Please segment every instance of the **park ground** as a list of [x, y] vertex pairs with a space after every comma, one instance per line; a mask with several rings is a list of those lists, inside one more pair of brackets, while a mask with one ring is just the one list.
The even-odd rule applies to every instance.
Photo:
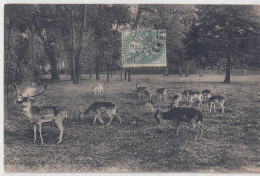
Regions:
[[[44, 144], [39, 146], [39, 137], [34, 145], [33, 140], [33, 130], [32, 125], [22, 114], [20, 105], [12, 104], [5, 106], [4, 131], [4, 163], [5, 171], [48, 172], [256, 172], [260, 173], [260, 104], [259, 93], [260, 75], [242, 76], [231, 76], [232, 84], [223, 84], [224, 76], [205, 75], [201, 77], [193, 75], [189, 77], [182, 77], [174, 76], [164, 77], [160, 75], [132, 75], [132, 82], [120, 81], [119, 75], [112, 78], [108, 84], [104, 75], [100, 81], [104, 86], [105, 94], [97, 96], [92, 93], [91, 89], [97, 82], [93, 79], [84, 79], [80, 85], [73, 85], [71, 81], [65, 80], [53, 83], [49, 82], [46, 91], [35, 100], [34, 104], [45, 105], [58, 105], [67, 109], [70, 117], [64, 120], [64, 134], [62, 143], [56, 145], [58, 134], [58, 129], [53, 122], [44, 123], [42, 128]], [[204, 132], [203, 139], [193, 142], [195, 131], [188, 125], [182, 125], [179, 136], [176, 136], [176, 132], [167, 121], [158, 126], [153, 118], [150, 109], [144, 106], [145, 102], [143, 98], [139, 100], [135, 88], [135, 83], [150, 88], [154, 95], [156, 89], [162, 87], [168, 87], [169, 100], [158, 102], [155, 96], [151, 97], [156, 103], [157, 108], [166, 109], [174, 93], [180, 93], [185, 89], [192, 89], [201, 91], [209, 88], [214, 94], [227, 96], [225, 114], [221, 114], [219, 106], [217, 112], [210, 114], [207, 104], [203, 104], [200, 108], [197, 104], [193, 105], [202, 112], [205, 118], [203, 122]], [[106, 127], [98, 122], [93, 126], [93, 118], [78, 120], [78, 109], [80, 105], [85, 108], [97, 101], [112, 101], [118, 106], [118, 113], [122, 119], [122, 125], [120, 125], [118, 119], [114, 119], [110, 126]], [[105, 124], [110, 120], [104, 115]]]

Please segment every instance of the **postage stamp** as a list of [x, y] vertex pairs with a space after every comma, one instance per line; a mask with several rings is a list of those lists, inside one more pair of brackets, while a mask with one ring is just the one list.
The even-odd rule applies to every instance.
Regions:
[[166, 31], [164, 30], [137, 30], [133, 31], [123, 31], [122, 36], [122, 64], [124, 68], [131, 67], [151, 67], [155, 66], [160, 67], [166, 66], [167, 63], [166, 58]]

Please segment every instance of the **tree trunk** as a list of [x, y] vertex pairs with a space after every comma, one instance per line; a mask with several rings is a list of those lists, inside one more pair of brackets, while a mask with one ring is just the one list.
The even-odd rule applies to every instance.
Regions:
[[128, 82], [131, 82], [131, 71], [132, 70], [128, 69]]
[[182, 65], [179, 65], [179, 75], [181, 78], [182, 74]]
[[123, 70], [123, 68], [121, 66], [120, 72], [121, 70], [120, 74], [121, 82], [123, 79], [123, 74], [122, 76], [123, 72], [122, 74]]
[[[50, 52], [48, 55], [50, 60], [51, 68], [51, 73], [52, 77], [51, 79], [52, 81], [56, 81], [60, 80], [59, 73], [59, 71], [57, 67], [57, 58], [56, 60], [55, 55], [54, 53], [50, 54]], [[51, 58], [53, 59], [50, 59]]]
[[244, 69], [244, 76], [247, 76], [248, 74], [248, 70], [246, 69]]
[[109, 67], [108, 65], [106, 69], [107, 71], [107, 84], [109, 81], [109, 76], [110, 70], [109, 72]]
[[186, 77], [189, 76], [189, 63], [190, 62], [186, 61], [185, 68], [185, 75]]
[[203, 76], [202, 71], [202, 69], [200, 69], [199, 73], [199, 77]]
[[72, 72], [71, 73], [73, 84], [76, 84], [76, 67], [75, 58], [75, 54], [74, 50], [75, 52], [74, 45], [74, 15], [72, 10], [71, 12], [71, 18], [72, 16], [71, 25], [71, 37], [72, 53], [72, 68], [71, 66], [72, 70], [71, 70]]
[[224, 83], [230, 83], [230, 72], [231, 64], [230, 57], [228, 57], [226, 63], [226, 71]]
[[169, 76], [168, 70], [168, 67], [166, 65], [165, 70], [165, 76], [169, 77], [167, 76]]
[[78, 57], [75, 62], [75, 70], [76, 82], [75, 80], [76, 84], [80, 84], [81, 80], [81, 66], [79, 62], [80, 58]]
[[[99, 66], [99, 62], [96, 60], [95, 70], [96, 72], [96, 79], [97, 81], [100, 80]], [[96, 59], [98, 59], [97, 57]]]
[[127, 76], [127, 68], [125, 68], [125, 73], [124, 80], [126, 80]]

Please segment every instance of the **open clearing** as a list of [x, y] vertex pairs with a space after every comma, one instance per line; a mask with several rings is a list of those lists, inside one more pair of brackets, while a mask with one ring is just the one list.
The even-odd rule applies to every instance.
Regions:
[[[21, 171], [74, 172], [185, 172], [260, 172], [260, 101], [259, 96], [260, 76], [231, 76], [232, 84], [222, 84], [223, 76], [207, 76], [199, 77], [194, 75], [189, 77], [182, 77], [174, 76], [164, 77], [160, 75], [132, 75], [132, 82], [121, 82], [119, 76], [114, 76], [109, 83], [105, 83], [105, 77], [101, 77], [101, 82], [104, 86], [105, 93], [99, 96], [92, 94], [91, 89], [97, 81], [86, 79], [79, 85], [74, 85], [69, 81], [62, 81], [55, 83], [48, 83], [48, 88], [41, 96], [36, 98], [34, 104], [45, 105], [50, 104], [64, 106], [72, 118], [64, 119], [64, 134], [62, 143], [57, 145], [58, 129], [53, 122], [44, 123], [42, 129], [44, 145], [39, 145], [39, 137], [34, 145], [33, 140], [33, 129], [32, 125], [21, 112], [19, 105], [13, 105], [6, 108], [4, 124], [4, 156], [5, 171]], [[227, 96], [225, 114], [221, 114], [219, 107], [217, 113], [210, 114], [207, 104], [203, 104], [200, 108], [197, 103], [194, 107], [200, 109], [205, 117], [203, 122], [204, 132], [203, 139], [193, 142], [195, 131], [186, 125], [182, 125], [179, 137], [176, 136], [176, 132], [167, 122], [158, 126], [152, 117], [152, 113], [143, 107], [145, 100], [139, 99], [134, 87], [136, 82], [151, 89], [154, 95], [157, 88], [164, 87], [170, 88], [168, 101], [156, 102], [156, 96], [152, 96], [158, 108], [166, 109], [174, 93], [180, 93], [185, 89], [193, 89], [201, 91], [208, 88], [215, 94]], [[77, 120], [79, 106], [81, 105], [86, 108], [96, 101], [110, 101], [116, 104], [123, 123], [121, 126], [118, 119], [114, 119], [110, 126], [106, 127], [98, 122], [92, 126], [93, 117], [82, 121]], [[104, 115], [105, 124], [110, 120]]]

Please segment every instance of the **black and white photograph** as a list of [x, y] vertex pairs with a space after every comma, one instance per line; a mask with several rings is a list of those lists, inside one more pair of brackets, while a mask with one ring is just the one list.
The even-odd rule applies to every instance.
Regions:
[[116, 3], [112, 4], [79, 4], [5, 3], [3, 8], [4, 12], [3, 23], [3, 111], [3, 167], [5, 173], [145, 173], [260, 173], [260, 33], [260, 3], [255, 5], [223, 4], [155, 4]]

